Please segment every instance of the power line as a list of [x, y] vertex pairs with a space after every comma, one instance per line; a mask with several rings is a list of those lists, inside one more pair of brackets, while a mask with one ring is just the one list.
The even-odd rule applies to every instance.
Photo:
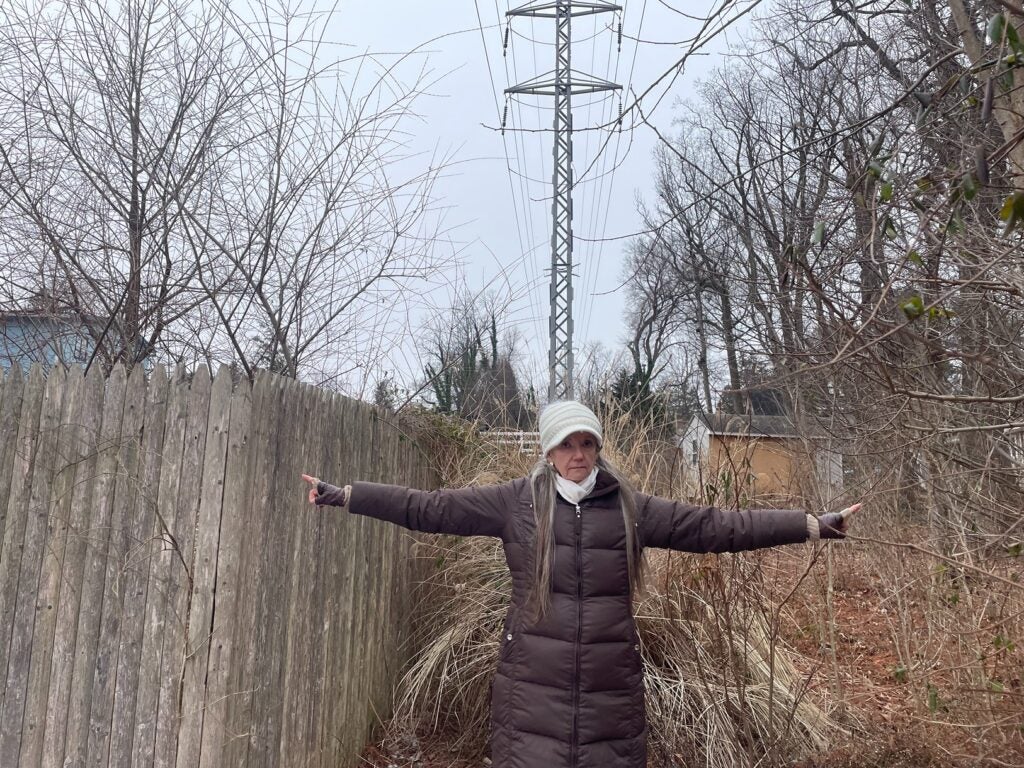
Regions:
[[[600, 243], [595, 249], [592, 244], [588, 249], [590, 257], [584, 262], [583, 279], [584, 290], [581, 299], [582, 308], [581, 317], [582, 337], [588, 337], [594, 302], [594, 294], [599, 273], [602, 250]], [[607, 196], [610, 201], [613, 184], [612, 173], [606, 174], [607, 160], [602, 160], [602, 167], [596, 177], [597, 183], [596, 200], [590, 203], [589, 232], [596, 234], [599, 230], [603, 234], [607, 225], [607, 216], [603, 227], [601, 214], [602, 200]], [[596, 122], [600, 125], [606, 122], [605, 115], [610, 116], [613, 110], [613, 100], [609, 96], [601, 102]], [[608, 47], [605, 65], [607, 72], [612, 70], [613, 38], [609, 33], [608, 40]], [[592, 71], [594, 67], [597, 48], [595, 45], [592, 49]], [[618, 59], [612, 79], [617, 80]], [[591, 143], [588, 135], [587, 148]], [[598, 19], [595, 17], [595, 28]], [[593, 105], [589, 111], [593, 113]]]
[[[533, 201], [530, 192], [530, 184], [543, 182], [531, 178], [522, 171], [519, 175], [522, 208], [526, 224], [529, 249], [524, 250], [523, 259], [530, 273], [530, 282], [535, 291], [531, 293], [531, 304], [535, 319], [544, 315], [536, 293], [536, 288], [542, 283], [536, 265], [535, 254], [544, 244], [538, 240], [534, 225]], [[506, 60], [506, 82], [514, 82], [518, 80], [518, 67], [516, 50], [514, 46]], [[517, 156], [520, 170], [526, 163], [527, 153], [525, 136], [521, 134], [515, 135]], [[522, 101], [516, 100], [516, 123], [523, 125]], [[512, 71], [511, 76], [508, 70], [509, 59], [511, 61]], [[496, 0], [495, 1], [495, 12], [500, 15]], [[532, 51], [535, 58], [536, 48], [532, 47]]]
[[[507, 140], [503, 132], [502, 139], [505, 165], [513, 211], [520, 253], [527, 261], [532, 262], [532, 258], [527, 258], [527, 254], [532, 254], [535, 248], [529, 225], [530, 220], [526, 208], [526, 199], [523, 200], [523, 215], [521, 219], [516, 199], [515, 184], [513, 177], [512, 163]], [[497, 86], [495, 80], [478, 0], [474, 0], [474, 4], [496, 113], [501, 118], [501, 109], [497, 93]], [[527, 296], [530, 302], [530, 314], [535, 317], [540, 314], [540, 307], [536, 300], [536, 275], [528, 276]], [[500, 14], [495, 0], [495, 13], [500, 31]], [[524, 236], [523, 219], [527, 221], [527, 232]], [[522, 176], [517, 173], [519, 177], [522, 185]]]

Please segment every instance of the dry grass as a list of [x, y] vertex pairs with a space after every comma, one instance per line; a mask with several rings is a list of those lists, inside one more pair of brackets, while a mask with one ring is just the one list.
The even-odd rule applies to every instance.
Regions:
[[[731, 766], [782, 764], [825, 747], [830, 737], [842, 732], [810, 693], [811, 675], [801, 675], [793, 662], [797, 652], [779, 642], [777, 609], [782, 600], [760, 576], [756, 555], [705, 557], [658, 552], [650, 560], [651, 587], [636, 609], [637, 621], [645, 655], [652, 756], [658, 765], [691, 764]], [[806, 659], [801, 667], [814, 670], [818, 664]]]
[[489, 539], [439, 540], [419, 545], [421, 557], [427, 558], [431, 572], [417, 593], [419, 609], [413, 641], [419, 649], [413, 663], [406, 672], [397, 689], [395, 720], [400, 723], [413, 723], [430, 731], [452, 733], [452, 747], [471, 757], [481, 755], [487, 743], [489, 708], [489, 682], [497, 663], [498, 639], [509, 598], [511, 584], [499, 541]]

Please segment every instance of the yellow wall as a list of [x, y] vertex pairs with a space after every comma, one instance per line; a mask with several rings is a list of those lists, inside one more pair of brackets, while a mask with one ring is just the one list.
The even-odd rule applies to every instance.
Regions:
[[778, 502], [798, 499], [802, 496], [807, 478], [812, 476], [813, 462], [806, 452], [801, 441], [790, 439], [711, 435], [709, 443], [709, 451], [705, 465], [709, 475], [706, 481], [719, 485], [722, 474], [727, 471], [740, 486], [747, 486], [745, 495]]

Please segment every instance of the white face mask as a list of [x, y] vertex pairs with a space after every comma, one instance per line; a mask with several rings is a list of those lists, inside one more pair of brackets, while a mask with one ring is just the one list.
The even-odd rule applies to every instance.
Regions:
[[589, 475], [580, 483], [576, 483], [561, 476], [562, 475], [555, 474], [557, 492], [569, 503], [576, 504], [581, 500], [591, 493], [595, 486], [598, 472], [598, 468], [595, 466]]

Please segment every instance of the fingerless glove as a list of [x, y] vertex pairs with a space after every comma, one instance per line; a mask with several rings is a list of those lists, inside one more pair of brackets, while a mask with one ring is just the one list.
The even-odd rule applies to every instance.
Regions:
[[832, 513], [827, 513], [817, 517], [811, 515], [807, 515], [807, 524], [808, 540], [831, 539], [840, 539], [845, 538], [845, 534], [840, 528], [844, 519], [841, 513], [836, 512]]
[[351, 486], [347, 485], [342, 487], [332, 485], [321, 480], [317, 485], [316, 490], [317, 494], [316, 505], [326, 505], [342, 507], [347, 507], [351, 490]]
[[824, 539], [844, 539], [846, 536], [842, 529], [844, 518], [841, 512], [834, 512], [821, 515], [817, 518], [819, 529], [819, 538]]

